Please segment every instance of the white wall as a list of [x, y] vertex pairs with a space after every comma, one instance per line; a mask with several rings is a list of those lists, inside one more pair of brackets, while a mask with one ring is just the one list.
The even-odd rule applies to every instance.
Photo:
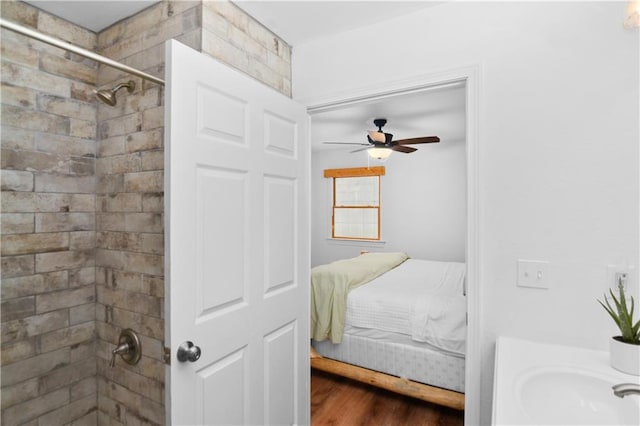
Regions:
[[[606, 350], [613, 327], [596, 300], [604, 292], [606, 264], [624, 261], [638, 265], [639, 207], [639, 32], [622, 28], [625, 2], [494, 2], [449, 2], [408, 16], [295, 47], [293, 58], [293, 92], [296, 99], [307, 102], [407, 78], [475, 64], [481, 67], [479, 128], [481, 256], [480, 292], [482, 360], [481, 420], [484, 425], [490, 422], [493, 368], [493, 349], [497, 334]], [[516, 261], [519, 257], [551, 261], [552, 286], [548, 291], [516, 287]]]
[[312, 227], [311, 264], [314, 266], [345, 258], [357, 256], [361, 250], [394, 252], [403, 251], [413, 258], [463, 262], [465, 258], [466, 228], [466, 195], [465, 146], [463, 141], [443, 141], [437, 144], [419, 145], [418, 150], [410, 154], [394, 153], [384, 164], [371, 160], [371, 166], [385, 165], [386, 175], [381, 177], [381, 239], [385, 244], [348, 242], [331, 240], [331, 225], [332, 179], [323, 177], [323, 170], [328, 168], [367, 167], [366, 151], [352, 154], [347, 150], [314, 151], [312, 155]]

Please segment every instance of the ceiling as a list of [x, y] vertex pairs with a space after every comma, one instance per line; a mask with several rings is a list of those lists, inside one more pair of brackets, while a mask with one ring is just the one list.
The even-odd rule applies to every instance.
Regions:
[[94, 0], [71, 0], [67, 1], [51, 0], [27, 0], [25, 2], [94, 32], [98, 32], [121, 20], [138, 12], [158, 2], [157, 0], [114, 1]]
[[[321, 144], [325, 141], [366, 142], [366, 130], [374, 130], [373, 118], [387, 118], [388, 122], [384, 130], [394, 134], [395, 139], [437, 135], [444, 142], [465, 141], [465, 92], [462, 84], [451, 87], [427, 90], [417, 93], [400, 95], [336, 108], [312, 114], [312, 146], [313, 150], [340, 149], [347, 152], [358, 147], [351, 146], [343, 147]], [[357, 1], [313, 0], [279, 1], [232, 0], [241, 8], [294, 47], [303, 43], [326, 35], [349, 31], [359, 27], [366, 26], [443, 3], [443, 1]], [[154, 4], [155, 0], [106, 1], [101, 0], [29, 0], [25, 2], [88, 29], [97, 32]]]
[[[375, 0], [371, 1], [301, 0], [294, 1], [232, 0], [237, 5], [292, 46], [329, 34], [333, 34], [376, 23], [388, 19], [442, 3], [443, 1], [424, 0], [418, 1], [385, 1]], [[25, 2], [92, 31], [97, 32], [158, 2], [154, 0], [107, 1], [101, 0], [26, 0]]]
[[371, 1], [317, 0], [278, 1], [242, 0], [232, 0], [237, 5], [292, 46], [296, 46], [302, 43], [330, 34], [334, 34], [373, 24], [435, 5], [443, 3], [443, 1], [424, 0], [415, 1], [389, 0], [385, 1], [375, 0]]

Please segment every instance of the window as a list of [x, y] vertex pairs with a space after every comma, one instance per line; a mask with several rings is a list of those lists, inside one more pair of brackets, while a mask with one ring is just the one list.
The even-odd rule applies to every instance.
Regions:
[[332, 233], [332, 238], [378, 240], [380, 239], [380, 176], [385, 174], [384, 167], [374, 167], [370, 168], [330, 169], [325, 170], [324, 175], [333, 179]]

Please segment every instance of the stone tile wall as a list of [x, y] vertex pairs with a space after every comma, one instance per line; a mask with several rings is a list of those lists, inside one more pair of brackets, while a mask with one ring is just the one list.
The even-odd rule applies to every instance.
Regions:
[[202, 42], [202, 52], [228, 64], [286, 95], [291, 97], [291, 47], [276, 35], [231, 2], [225, 1], [203, 1]]
[[[2, 29], [1, 51], [2, 83], [1, 224], [2, 228], [1, 385], [2, 424], [11, 425], [23, 424], [38, 425], [66, 424], [73, 422], [95, 424], [97, 417], [97, 399], [95, 345], [95, 165], [96, 105], [92, 96], [98, 66], [94, 62]], [[90, 49], [96, 49], [96, 35], [22, 3], [2, 1], [2, 17]]]
[[[105, 66], [101, 66], [3, 30], [2, 51], [2, 169], [2, 274], [2, 358], [2, 416], [8, 423], [65, 424], [78, 417], [88, 424], [164, 424], [164, 366], [162, 359], [164, 343], [163, 116], [164, 88]], [[77, 44], [157, 76], [164, 75], [164, 41], [173, 37], [197, 50], [201, 50], [291, 96], [290, 47], [228, 1], [164, 1], [95, 35], [21, 3], [2, 3], [2, 16]], [[109, 368], [110, 354], [123, 328], [136, 329], [142, 340], [143, 358], [133, 367], [118, 359], [115, 368]], [[115, 108], [95, 101], [92, 92], [132, 79], [137, 86], [132, 94], [120, 91]]]
[[[98, 74], [98, 88], [108, 88], [120, 82], [133, 80], [137, 87], [131, 95], [124, 90], [118, 93], [118, 103], [114, 108], [105, 104], [98, 105], [98, 156], [96, 166], [97, 182], [96, 247], [97, 283], [97, 354], [99, 425], [165, 424], [163, 348], [164, 344], [163, 223], [163, 172], [164, 166], [163, 143], [163, 87], [101, 65]], [[162, 2], [101, 32], [98, 36], [98, 50], [102, 54], [162, 78], [164, 74], [164, 41], [174, 37], [195, 49], [200, 50], [201, 5], [197, 2]], [[137, 365], [131, 366], [118, 359], [115, 368], [109, 368], [110, 355], [120, 331], [130, 327], [140, 335], [144, 354]]]

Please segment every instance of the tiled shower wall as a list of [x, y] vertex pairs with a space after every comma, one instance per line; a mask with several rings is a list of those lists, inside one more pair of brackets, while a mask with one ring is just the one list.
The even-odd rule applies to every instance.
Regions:
[[[2, 50], [3, 64], [2, 110], [3, 186], [2, 210], [3, 228], [2, 400], [3, 418], [9, 425], [39, 419], [40, 424], [67, 423], [80, 417], [87, 424], [164, 424], [164, 367], [162, 356], [164, 343], [163, 220], [163, 87], [150, 83], [3, 30]], [[2, 3], [4, 17], [77, 44], [162, 78], [164, 72], [164, 41], [173, 38], [217, 58], [290, 96], [290, 47], [232, 4], [225, 1], [162, 2], [95, 35], [20, 3]], [[131, 367], [118, 359], [115, 369], [108, 366], [111, 351], [122, 328], [136, 329], [142, 339], [143, 357], [139, 364]], [[96, 103], [91, 92], [131, 79], [137, 84], [134, 93], [119, 92], [116, 108]], [[42, 155], [52, 150], [56, 157], [47, 163]], [[61, 93], [48, 93], [67, 84], [70, 91]], [[32, 71], [13, 72], [17, 65]], [[68, 83], [50, 79], [63, 77]], [[55, 313], [58, 322], [48, 320]], [[47, 193], [57, 191], [50, 200]]]
[[[96, 63], [2, 29], [2, 134], [2, 247], [2, 338], [2, 424], [11, 425], [26, 423], [43, 425], [64, 424], [77, 420], [81, 423], [96, 423], [95, 302], [95, 163], [96, 105], [92, 95], [97, 69]], [[20, 3], [2, 2], [2, 17], [89, 49], [95, 49], [97, 35]]]
[[[164, 331], [163, 310], [164, 293], [163, 276], [163, 157], [163, 87], [125, 74], [112, 68], [101, 66], [98, 73], [99, 88], [106, 88], [130, 79], [136, 83], [135, 93], [119, 92], [117, 107], [98, 105], [98, 157], [96, 166], [97, 182], [97, 305], [96, 314], [99, 424], [109, 425], [130, 424], [164, 424], [164, 364], [162, 360]], [[199, 50], [201, 5], [195, 1], [158, 4], [101, 32], [98, 36], [98, 49], [102, 54], [162, 78], [164, 74], [164, 40], [176, 38]], [[142, 341], [143, 355], [139, 363], [133, 367], [117, 359], [115, 368], [109, 368], [110, 353], [122, 328], [131, 328], [138, 333]]]

